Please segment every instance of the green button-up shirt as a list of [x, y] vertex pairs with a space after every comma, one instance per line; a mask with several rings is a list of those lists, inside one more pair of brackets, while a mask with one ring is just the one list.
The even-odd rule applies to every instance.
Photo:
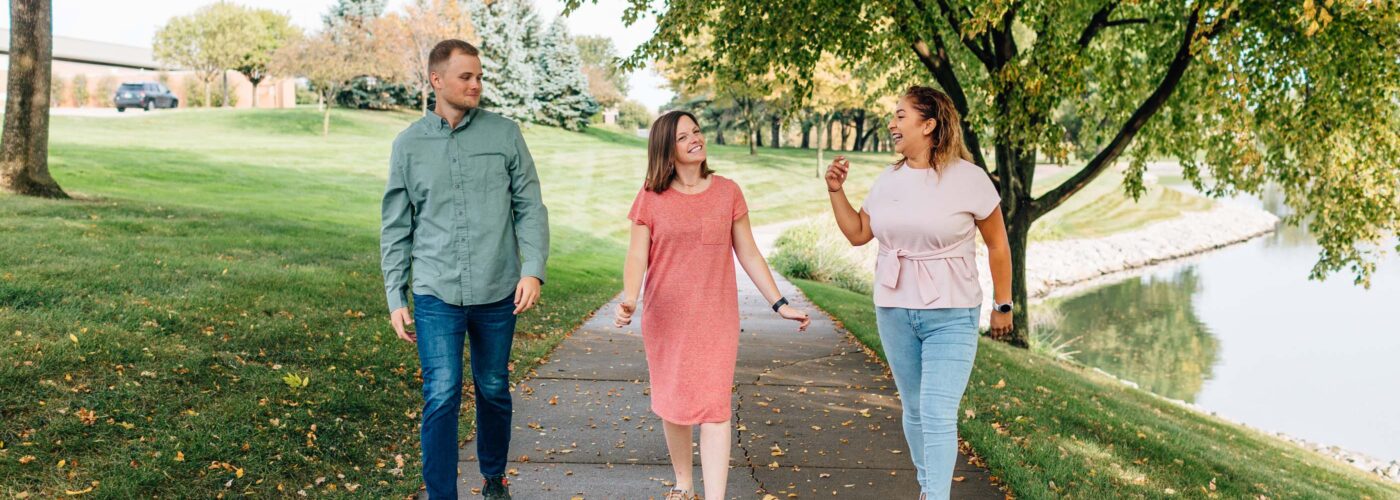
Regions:
[[432, 296], [456, 306], [495, 302], [512, 295], [520, 278], [531, 275], [545, 281], [548, 240], [547, 210], [542, 201], [537, 173], [517, 123], [493, 113], [473, 108], [455, 128], [434, 112], [409, 125], [393, 142], [387, 185], [382, 204], [381, 257], [389, 311], [405, 307], [411, 268], [413, 293]]

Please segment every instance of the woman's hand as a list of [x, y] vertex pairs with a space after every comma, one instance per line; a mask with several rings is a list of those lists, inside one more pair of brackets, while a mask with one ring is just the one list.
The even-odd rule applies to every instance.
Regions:
[[1010, 333], [1014, 329], [1012, 313], [1005, 313], [993, 311], [990, 318], [990, 333], [993, 338], [1002, 338]]
[[833, 192], [841, 190], [848, 173], [850, 166], [849, 161], [843, 156], [836, 156], [830, 165], [825, 175], [826, 183], [829, 191]]
[[790, 305], [784, 304], [779, 308], [778, 312], [782, 318], [801, 322], [798, 328], [799, 331], [804, 331], [810, 325], [810, 319], [808, 314]]
[[615, 310], [615, 326], [619, 328], [629, 325], [636, 308], [636, 305], [635, 301], [624, 301], [619, 303]]

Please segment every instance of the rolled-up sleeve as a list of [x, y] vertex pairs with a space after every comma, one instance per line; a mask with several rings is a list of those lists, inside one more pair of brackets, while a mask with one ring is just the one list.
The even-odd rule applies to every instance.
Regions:
[[390, 167], [381, 209], [381, 267], [384, 279], [387, 302], [390, 312], [407, 306], [408, 274], [412, 256], [414, 221], [413, 207], [408, 195], [405, 174], [404, 156], [396, 143], [391, 154]]
[[542, 200], [540, 185], [535, 165], [518, 126], [514, 126], [512, 132], [516, 150], [510, 161], [511, 189], [511, 204], [514, 229], [521, 260], [521, 277], [534, 276], [543, 283], [546, 279], [546, 262], [548, 257], [549, 233], [547, 208]]

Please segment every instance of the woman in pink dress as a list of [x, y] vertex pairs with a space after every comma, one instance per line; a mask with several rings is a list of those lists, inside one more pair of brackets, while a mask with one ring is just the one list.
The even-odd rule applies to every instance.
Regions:
[[700, 449], [706, 498], [724, 499], [729, 465], [731, 408], [739, 329], [735, 257], [776, 313], [798, 322], [798, 330], [805, 330], [810, 321], [807, 314], [793, 307], [783, 298], [753, 237], [742, 192], [734, 181], [714, 174], [706, 164], [705, 141], [694, 115], [676, 110], [660, 116], [650, 129], [647, 178], [627, 217], [633, 222], [624, 272], [624, 296], [616, 311], [616, 326], [629, 325], [645, 280], [641, 326], [651, 383], [652, 412], [661, 417], [676, 478], [674, 488], [665, 495], [666, 500], [696, 500], [692, 476], [692, 426], [700, 425]]

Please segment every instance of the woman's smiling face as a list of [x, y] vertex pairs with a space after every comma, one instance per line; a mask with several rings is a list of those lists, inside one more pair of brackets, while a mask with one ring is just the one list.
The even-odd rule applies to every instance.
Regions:
[[935, 120], [923, 117], [913, 105], [908, 97], [903, 97], [897, 103], [893, 117], [887, 128], [891, 135], [895, 151], [904, 157], [917, 156], [913, 153], [923, 152], [927, 153], [931, 147], [931, 135], [936, 125]]
[[682, 116], [677, 123], [676, 134], [676, 150], [675, 159], [678, 164], [698, 164], [706, 159], [705, 142], [702, 131], [696, 122], [687, 116]]

